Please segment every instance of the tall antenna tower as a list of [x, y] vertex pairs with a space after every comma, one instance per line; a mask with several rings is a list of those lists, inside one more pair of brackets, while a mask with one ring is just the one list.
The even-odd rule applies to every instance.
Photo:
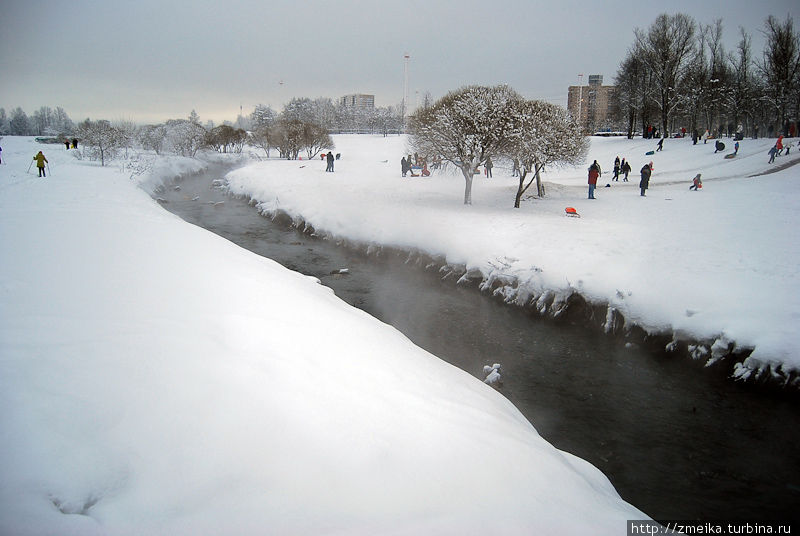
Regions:
[[403, 116], [404, 122], [406, 114], [408, 105], [408, 65], [410, 57], [409, 53], [406, 52], [404, 55], [404, 86], [402, 106]]

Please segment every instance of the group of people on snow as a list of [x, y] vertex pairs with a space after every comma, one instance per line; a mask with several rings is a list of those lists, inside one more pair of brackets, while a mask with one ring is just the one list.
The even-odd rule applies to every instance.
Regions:
[[[768, 163], [774, 163], [775, 157], [783, 154], [783, 150], [786, 149], [786, 154], [788, 155], [790, 151], [791, 145], [789, 144], [784, 144], [784, 136], [780, 135], [777, 140], [776, 143], [768, 152], [770, 156]], [[797, 143], [800, 145], [800, 142]]]
[[[589, 188], [588, 195], [588, 199], [596, 199], [595, 192], [598, 179], [602, 176], [602, 171], [599, 163], [595, 159], [588, 169], [588, 182]], [[620, 172], [624, 172], [624, 182], [628, 182], [628, 175], [631, 170], [630, 164], [623, 158], [622, 160], [617, 156], [614, 163], [614, 174], [611, 181], [619, 181], [619, 176]], [[653, 168], [653, 162], [651, 161], [643, 166], [640, 172], [641, 176], [639, 187], [641, 192], [640, 196], [645, 196], [645, 192], [649, 187], [649, 182]]]
[[[411, 177], [417, 177], [421, 175], [425, 177], [431, 176], [427, 164], [427, 160], [415, 154], [413, 160], [410, 154], [406, 157], [401, 158], [401, 167], [402, 177], [406, 177], [409, 172]], [[419, 170], [421, 174], [416, 174], [414, 170]]]

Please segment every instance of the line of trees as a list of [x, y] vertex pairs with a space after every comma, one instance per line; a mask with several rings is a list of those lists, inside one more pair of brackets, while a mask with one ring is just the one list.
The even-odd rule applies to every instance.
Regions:
[[741, 126], [744, 135], [771, 134], [781, 131], [787, 135], [800, 114], [800, 36], [794, 29], [791, 16], [782, 22], [773, 16], [767, 17], [763, 31], [766, 40], [762, 58], [755, 57], [752, 50], [752, 37], [741, 27], [736, 51], [727, 52], [722, 44], [723, 28], [721, 19], [709, 25], [698, 25], [690, 16], [683, 14], [661, 14], [647, 30], [636, 29], [634, 43], [621, 63], [615, 78], [617, 104], [630, 136], [638, 129], [645, 133], [649, 125], [654, 125], [665, 137], [683, 127], [692, 133], [708, 130], [719, 135], [730, 135]]
[[324, 149], [335, 148], [330, 134], [348, 132], [389, 134], [400, 132], [404, 124], [400, 107], [390, 107], [365, 109], [336, 104], [329, 98], [296, 98], [287, 103], [280, 115], [266, 105], [258, 105], [248, 117], [239, 116], [235, 122], [216, 126], [210, 121], [203, 125], [195, 111], [186, 119], [172, 119], [164, 123], [139, 126], [127, 121], [86, 120], [76, 126], [69, 118], [62, 108], [41, 107], [30, 119], [21, 108], [16, 108], [9, 118], [4, 109], [0, 107], [0, 134], [49, 136], [60, 139], [79, 137], [89, 157], [100, 161], [102, 165], [117, 155], [118, 151], [127, 150], [135, 145], [162, 154], [165, 150], [192, 158], [200, 149], [209, 148], [225, 153], [241, 153], [246, 143], [264, 150], [269, 158], [271, 149], [276, 149], [282, 158], [296, 159], [303, 155], [311, 159]]
[[53, 109], [44, 105], [34, 112], [32, 116], [28, 116], [22, 108], [18, 107], [7, 114], [5, 108], [0, 108], [0, 135], [36, 136], [65, 134], [73, 132], [75, 125], [63, 108], [59, 107]]

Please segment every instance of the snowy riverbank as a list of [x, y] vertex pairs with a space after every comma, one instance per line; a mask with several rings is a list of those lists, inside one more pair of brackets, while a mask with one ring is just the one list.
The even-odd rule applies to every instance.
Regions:
[[[324, 233], [361, 243], [417, 251], [442, 258], [452, 267], [479, 278], [507, 300], [553, 314], [575, 293], [606, 308], [607, 330], [621, 329], [611, 324], [624, 317], [623, 331], [637, 325], [650, 334], [671, 334], [670, 349], [701, 341], [688, 349], [693, 356], [711, 363], [737, 355], [750, 355], [740, 362], [728, 364], [740, 379], [767, 375], [777, 382], [797, 385], [800, 366], [800, 336], [795, 328], [800, 316], [798, 268], [800, 264], [800, 246], [795, 239], [800, 204], [794, 194], [800, 180], [800, 166], [760, 175], [800, 158], [799, 148], [769, 165], [767, 151], [775, 140], [743, 140], [737, 158], [723, 159], [733, 147], [730, 139], [725, 153], [714, 153], [714, 143], [693, 145], [690, 139], [666, 140], [663, 151], [650, 156], [644, 153], [655, 148], [656, 141], [593, 137], [589, 163], [578, 168], [553, 170], [546, 174], [547, 198], [526, 200], [520, 210], [512, 209], [517, 180], [506, 170], [495, 167], [492, 180], [477, 176], [472, 206], [462, 206], [463, 180], [459, 174], [435, 174], [430, 178], [401, 178], [399, 159], [408, 152], [405, 137], [335, 136], [336, 152], [343, 153], [334, 173], [324, 173], [325, 162], [270, 160], [234, 171], [227, 176], [230, 192], [255, 198], [264, 213], [284, 212]], [[595, 158], [603, 168], [596, 199], [587, 201], [586, 167]], [[614, 156], [629, 159], [634, 169], [629, 182], [610, 182]], [[638, 169], [651, 160], [655, 169], [646, 198], [638, 195]], [[699, 193], [687, 190], [693, 176], [700, 171], [705, 186]], [[564, 207], [575, 206], [582, 218], [565, 218]]]
[[[0, 169], [0, 386], [0, 532], [18, 534], [506, 534], [619, 534], [627, 520], [646, 516], [620, 499], [606, 477], [587, 462], [551, 447], [504, 397], [487, 385], [418, 348], [392, 328], [342, 302], [313, 279], [294, 273], [168, 214], [130, 179], [131, 171], [77, 160], [60, 146], [40, 146], [30, 138], [2, 139], [4, 165]], [[51, 164], [46, 180], [25, 172], [32, 155], [42, 148]], [[205, 164], [164, 159], [157, 173], [172, 177]], [[136, 176], [150, 188], [161, 181], [150, 171]]]

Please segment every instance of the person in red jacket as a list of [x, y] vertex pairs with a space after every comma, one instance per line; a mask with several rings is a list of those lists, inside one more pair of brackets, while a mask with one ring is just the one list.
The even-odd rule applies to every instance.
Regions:
[[776, 144], [777, 152], [778, 155], [781, 155], [784, 147], [783, 142], [783, 135], [780, 135], [777, 140]]
[[595, 199], [594, 194], [598, 178], [601, 174], [600, 167], [596, 159], [588, 170], [588, 180], [589, 188], [588, 199]]

